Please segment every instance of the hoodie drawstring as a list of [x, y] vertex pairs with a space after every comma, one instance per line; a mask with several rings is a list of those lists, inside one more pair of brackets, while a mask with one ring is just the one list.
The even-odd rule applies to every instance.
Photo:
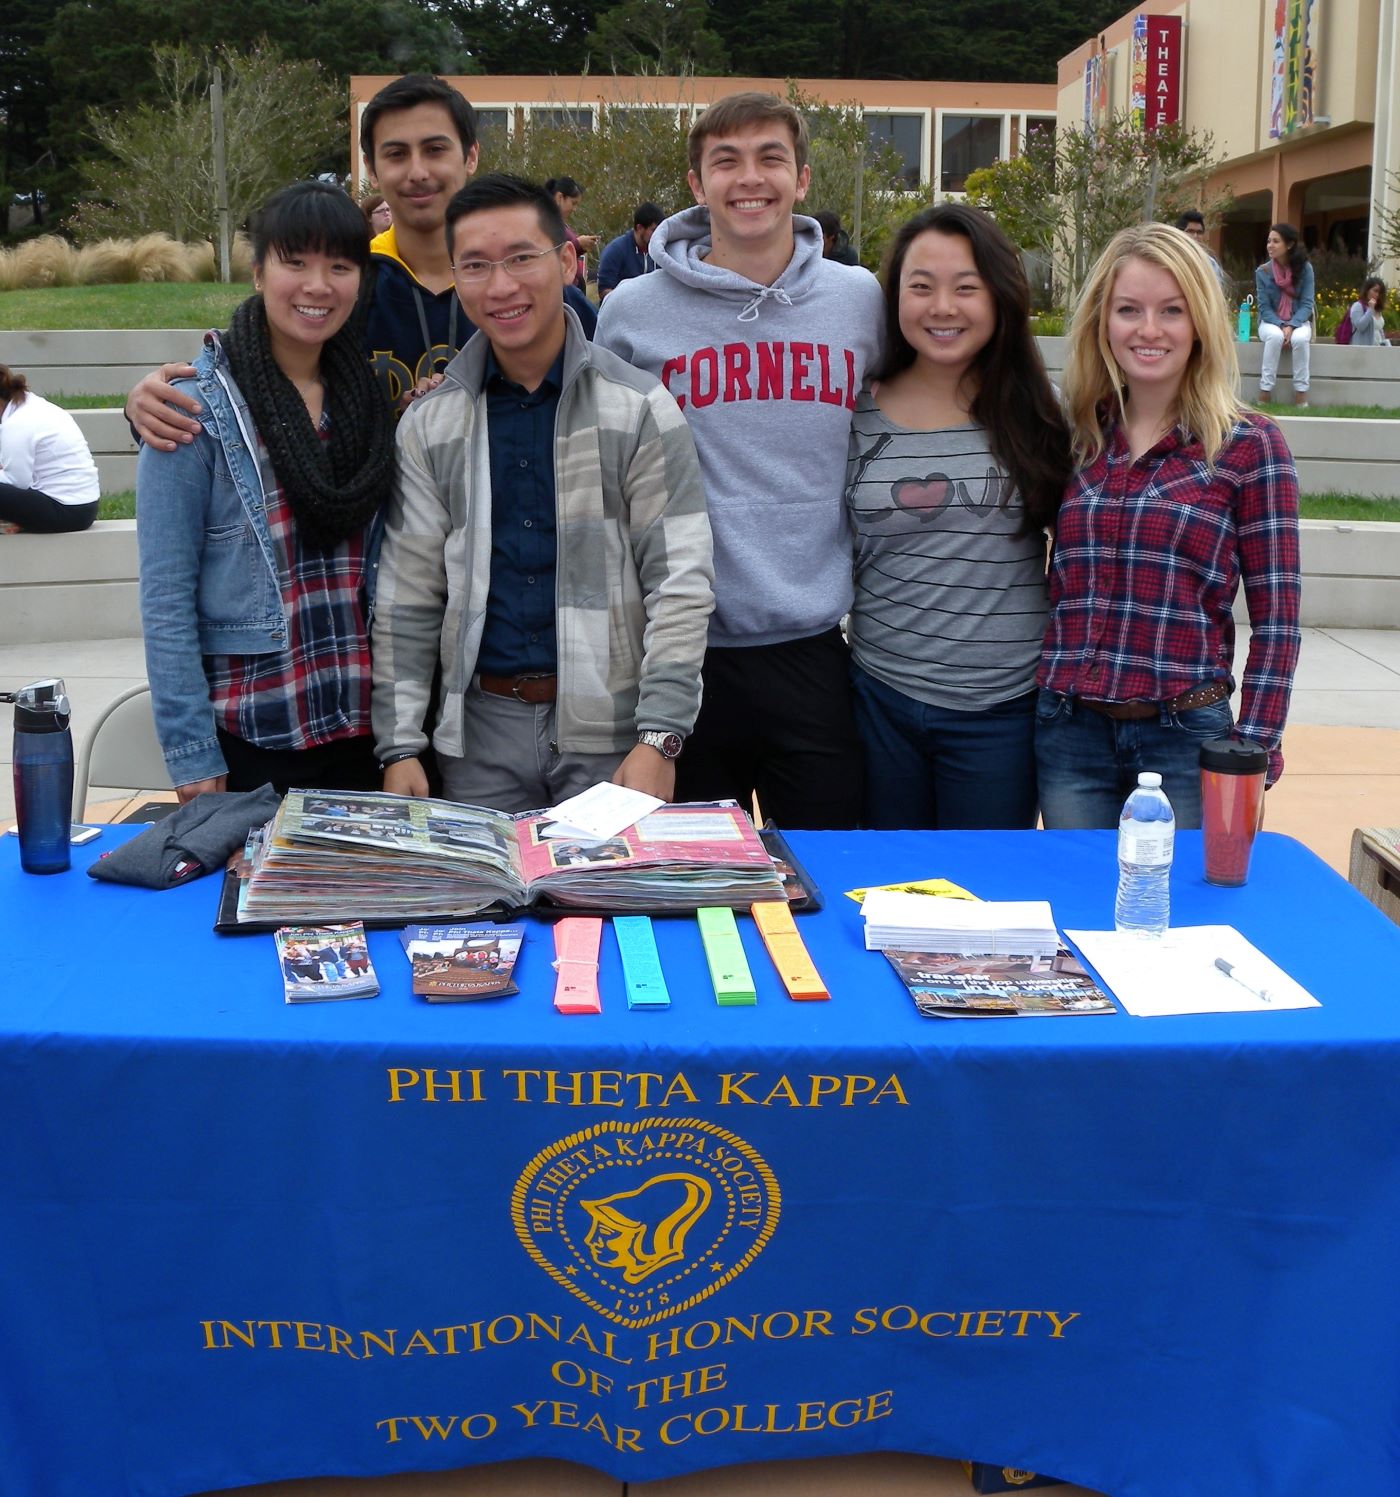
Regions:
[[790, 307], [794, 304], [789, 294], [780, 287], [765, 286], [757, 288], [755, 293], [738, 314], [737, 320], [741, 322], [757, 321], [761, 304], [771, 296], [781, 304]]

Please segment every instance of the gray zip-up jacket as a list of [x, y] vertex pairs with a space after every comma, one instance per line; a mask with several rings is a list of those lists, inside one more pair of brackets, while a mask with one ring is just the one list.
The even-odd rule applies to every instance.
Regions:
[[[655, 379], [586, 341], [576, 317], [566, 309], [565, 364], [554, 439], [557, 525], [558, 740], [561, 750], [598, 754], [627, 750], [644, 729], [690, 733], [700, 698], [700, 674], [713, 598], [712, 544], [699, 467], [689, 428], [674, 400]], [[443, 384], [409, 410], [398, 427], [398, 477], [386, 520], [373, 619], [373, 725], [379, 757], [422, 751], [428, 740], [423, 725], [436, 663], [443, 671], [441, 709], [431, 743], [443, 754], [461, 757], [463, 697], [475, 671], [490, 581], [492, 504], [484, 384], [487, 339], [474, 336], [448, 367]]]

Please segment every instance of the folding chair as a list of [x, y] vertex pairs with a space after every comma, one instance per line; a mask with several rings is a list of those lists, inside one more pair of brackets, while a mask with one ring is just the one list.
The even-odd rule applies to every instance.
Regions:
[[156, 735], [148, 682], [127, 690], [106, 707], [83, 743], [75, 768], [72, 818], [76, 823], [83, 820], [91, 784], [137, 790], [167, 790], [173, 788]]

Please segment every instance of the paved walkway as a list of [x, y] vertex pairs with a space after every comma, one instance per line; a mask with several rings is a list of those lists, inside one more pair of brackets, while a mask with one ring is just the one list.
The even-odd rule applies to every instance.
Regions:
[[[1358, 825], [1400, 825], [1400, 631], [1307, 629], [1284, 744], [1288, 770], [1267, 801], [1267, 827], [1297, 837], [1345, 875], [1351, 831]], [[145, 678], [141, 640], [119, 639], [0, 647], [0, 688], [11, 688], [51, 674], [64, 677], [73, 703], [75, 740], [80, 743], [104, 706], [123, 690]], [[13, 818], [12, 782], [8, 769], [12, 748], [11, 709], [0, 707], [0, 817], [7, 825]], [[1241, 631], [1239, 663], [1247, 645], [1247, 631]]]

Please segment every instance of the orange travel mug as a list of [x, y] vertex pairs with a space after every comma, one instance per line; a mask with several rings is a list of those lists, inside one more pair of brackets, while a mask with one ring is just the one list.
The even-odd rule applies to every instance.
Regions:
[[1218, 740], [1203, 743], [1200, 754], [1205, 881], [1218, 885], [1239, 886], [1246, 882], [1254, 837], [1262, 823], [1268, 755], [1266, 750], [1249, 740]]

